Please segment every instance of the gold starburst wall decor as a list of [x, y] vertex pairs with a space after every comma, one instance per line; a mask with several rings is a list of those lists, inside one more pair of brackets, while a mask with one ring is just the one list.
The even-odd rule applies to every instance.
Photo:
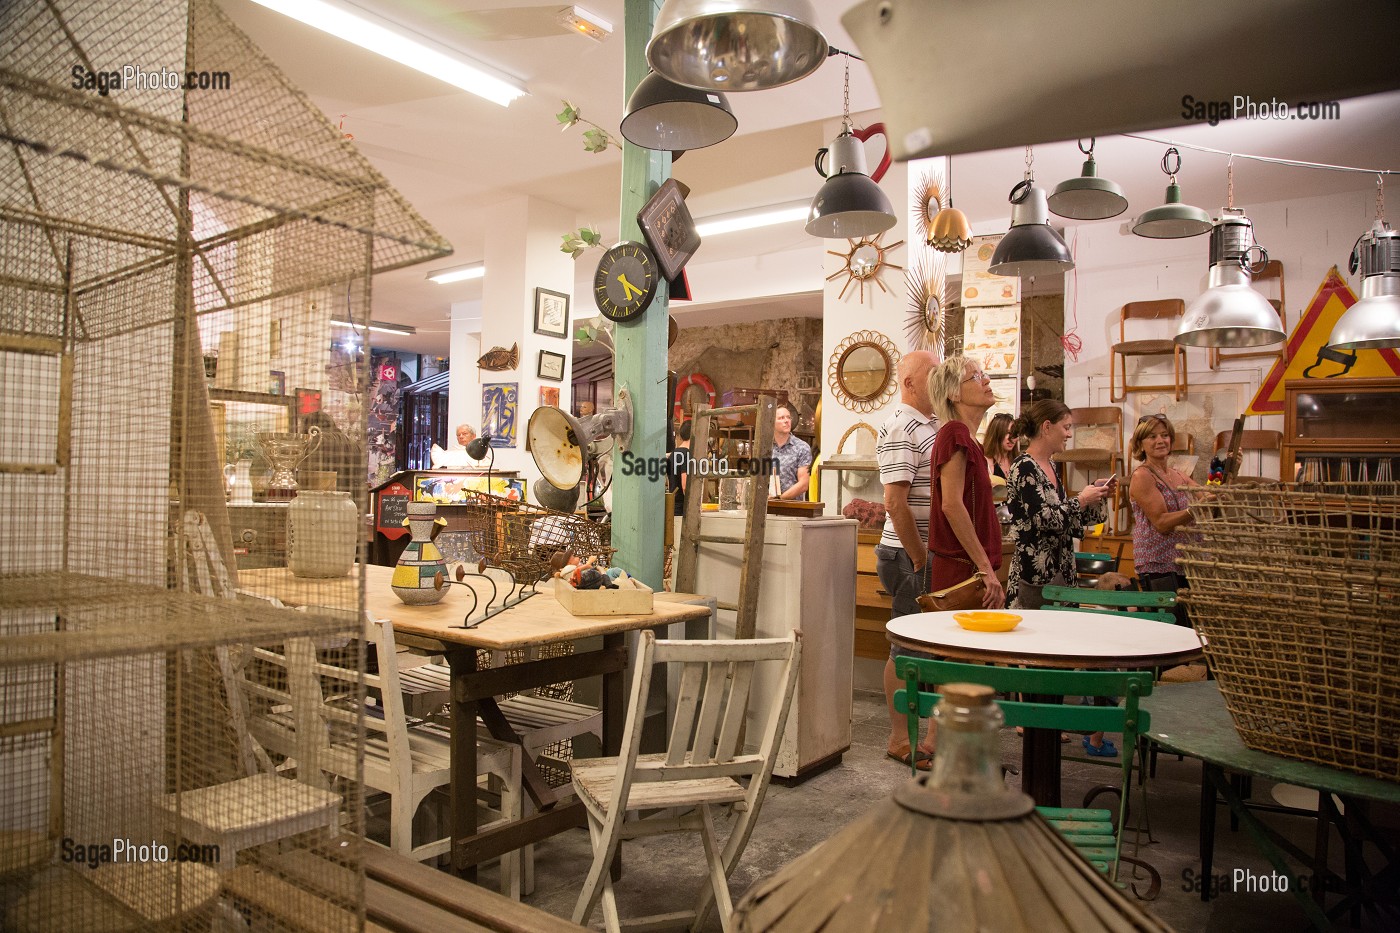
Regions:
[[908, 345], [911, 350], [932, 350], [941, 355], [943, 349], [946, 313], [951, 304], [957, 301], [956, 287], [948, 281], [943, 263], [939, 261], [931, 262], [920, 256], [906, 272], [906, 288], [909, 301], [905, 329]]
[[873, 237], [864, 237], [858, 240], [848, 239], [850, 249], [846, 252], [829, 250], [827, 252], [844, 260], [843, 268], [831, 274], [826, 280], [831, 281], [843, 275], [848, 277], [837, 298], [842, 300], [852, 285], [859, 285], [859, 300], [864, 304], [864, 284], [868, 280], [885, 292], [889, 291], [878, 278], [883, 268], [901, 269], [905, 267], [888, 262], [885, 257], [886, 253], [902, 245], [903, 240], [887, 245], [880, 244], [883, 232]]
[[934, 218], [947, 204], [947, 192], [941, 172], [927, 171], [922, 173], [911, 194], [911, 201], [914, 217], [921, 239], [925, 242], [931, 242]]

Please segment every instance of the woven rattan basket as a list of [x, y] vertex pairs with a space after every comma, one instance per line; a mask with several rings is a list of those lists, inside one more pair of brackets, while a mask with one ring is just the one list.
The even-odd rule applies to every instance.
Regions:
[[1241, 738], [1251, 748], [1395, 781], [1400, 779], [1400, 599], [1400, 488], [1391, 483], [1300, 487], [1227, 487], [1200, 494], [1192, 506], [1200, 542], [1180, 547], [1181, 563], [1191, 585], [1186, 601]]

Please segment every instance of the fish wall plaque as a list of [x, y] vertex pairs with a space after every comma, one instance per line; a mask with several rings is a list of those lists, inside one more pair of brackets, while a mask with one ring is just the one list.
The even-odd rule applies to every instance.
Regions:
[[479, 368], [490, 371], [507, 371], [515, 369], [519, 362], [518, 341], [509, 350], [499, 346], [492, 348], [481, 356], [478, 361]]

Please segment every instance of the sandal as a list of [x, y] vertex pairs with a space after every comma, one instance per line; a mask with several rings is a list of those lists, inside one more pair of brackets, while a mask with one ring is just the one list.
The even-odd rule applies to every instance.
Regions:
[[1109, 739], [1103, 738], [1101, 746], [1094, 746], [1091, 742], [1089, 736], [1084, 736], [1082, 740], [1083, 747], [1088, 755], [1096, 757], [1116, 757], [1118, 753], [1115, 745]]
[[[931, 769], [934, 753], [920, 750], [916, 753], [915, 766], [919, 771], [927, 771]], [[887, 758], [897, 761], [907, 768], [911, 765], [908, 748], [901, 753], [897, 753], [893, 751], [887, 751]]]

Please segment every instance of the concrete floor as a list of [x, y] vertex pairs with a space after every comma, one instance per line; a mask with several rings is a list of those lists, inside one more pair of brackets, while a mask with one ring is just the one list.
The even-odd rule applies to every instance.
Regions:
[[[854, 706], [852, 746], [841, 764], [795, 787], [772, 786], [744, 856], [730, 879], [730, 890], [736, 902], [755, 881], [779, 869], [841, 828], [908, 777], [908, 771], [884, 756], [888, 723], [881, 694], [857, 692]], [[1177, 931], [1279, 932], [1308, 929], [1306, 918], [1291, 894], [1225, 893], [1204, 904], [1184, 879], [1198, 875], [1199, 762], [1164, 755], [1149, 786], [1152, 827], [1156, 842], [1143, 847], [1140, 857], [1157, 868], [1162, 877], [1162, 893], [1152, 902], [1137, 902]], [[703, 856], [697, 836], [675, 835], [624, 843], [624, 876], [617, 889], [623, 917], [685, 908], [702, 883]], [[579, 828], [535, 847], [536, 889], [525, 902], [559, 916], [570, 917], [591, 857], [586, 831]], [[1231, 832], [1223, 807], [1217, 825], [1214, 873], [1227, 875], [1236, 868], [1264, 875], [1272, 870], [1243, 832]], [[1065, 805], [1076, 805], [1091, 786], [1116, 782], [1115, 770], [1067, 761], [1062, 775]], [[1305, 851], [1312, 851], [1314, 822], [1297, 816], [1261, 814]], [[1012, 729], [1003, 733], [1004, 763], [1019, 766], [1020, 744]], [[1363, 918], [1359, 930], [1397, 930], [1393, 922]], [[1269, 799], [1270, 784], [1255, 781], [1254, 799]], [[1340, 842], [1334, 831], [1331, 847], [1334, 867], [1340, 867]], [[482, 869], [480, 883], [495, 888], [494, 868]], [[706, 930], [722, 929], [712, 912]], [[596, 909], [591, 924], [601, 929], [601, 909]], [[1079, 751], [1077, 742], [1064, 748]], [[1124, 850], [1131, 854], [1131, 836]]]

